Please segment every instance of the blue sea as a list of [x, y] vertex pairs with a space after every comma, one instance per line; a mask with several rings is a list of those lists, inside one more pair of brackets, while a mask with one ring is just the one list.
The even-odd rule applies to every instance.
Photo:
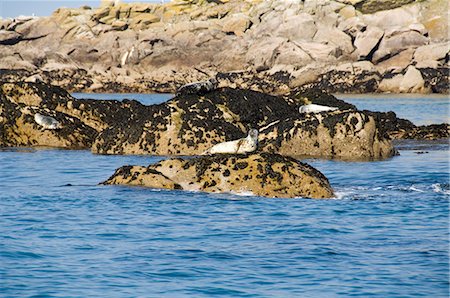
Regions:
[[[87, 151], [21, 148], [3, 149], [0, 153], [0, 291], [0, 297], [449, 297], [449, 141], [427, 142], [407, 141], [398, 143], [400, 155], [388, 160], [372, 162], [348, 162], [316, 159], [304, 160], [324, 173], [336, 191], [336, 198], [331, 200], [293, 199], [275, 199], [243, 195], [160, 190], [132, 187], [97, 185], [112, 174], [116, 168], [126, 164], [148, 165], [165, 157], [153, 156], [116, 156], [94, 155]], [[448, 115], [439, 121], [442, 107], [430, 108], [427, 117], [422, 117], [421, 105], [405, 104], [402, 97], [384, 101], [362, 96], [355, 101], [400, 113], [415, 106], [417, 110], [408, 118], [416, 123], [430, 118], [440, 122], [448, 122]], [[148, 104], [167, 100], [168, 95], [130, 95], [126, 98], [134, 98]], [[415, 101], [432, 103], [434, 99], [417, 97]], [[93, 95], [76, 94], [80, 98]]]

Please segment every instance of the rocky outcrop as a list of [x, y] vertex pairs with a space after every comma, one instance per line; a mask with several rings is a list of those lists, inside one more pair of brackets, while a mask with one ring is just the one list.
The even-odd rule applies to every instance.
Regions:
[[[295, 156], [372, 160], [390, 157], [394, 152], [390, 139], [411, 136], [444, 136], [449, 132], [440, 126], [431, 134], [415, 133], [419, 129], [407, 120], [398, 119], [394, 113], [378, 113], [367, 111], [357, 111], [354, 106], [323, 92], [294, 90], [283, 98], [249, 90], [222, 88], [203, 94], [180, 95], [162, 104], [147, 106], [133, 100], [77, 100], [61, 88], [38, 83], [23, 82], [19, 83], [0, 83], [1, 146], [46, 146], [70, 148], [90, 148], [94, 153], [107, 154], [197, 155], [216, 144], [245, 137], [250, 128], [259, 130], [259, 149], [266, 152]], [[37, 113], [55, 118], [62, 125], [62, 129], [44, 130], [33, 119]], [[313, 114], [299, 114], [299, 107], [308, 103], [337, 107], [336, 111]]]
[[261, 145], [262, 150], [270, 152], [277, 152], [285, 155], [303, 157], [320, 157], [335, 158], [351, 160], [372, 160], [388, 158], [395, 154], [391, 141], [387, 136], [381, 133], [382, 129], [377, 121], [371, 116], [363, 112], [355, 111], [335, 111], [324, 114], [309, 114], [303, 119], [291, 119], [281, 120], [266, 128], [261, 131]]
[[[12, 91], [11, 85], [2, 85], [0, 92], [0, 146], [5, 147], [34, 146], [40, 146], [76, 149], [89, 148], [92, 144], [97, 134], [96, 130], [85, 124], [77, 118], [48, 108], [40, 104], [44, 97], [34, 97], [30, 93], [28, 98], [25, 93], [20, 93], [25, 89], [14, 88], [14, 96], [7, 90]], [[61, 128], [57, 129], [45, 129], [35, 122], [34, 115], [37, 113], [55, 118], [61, 124]], [[44, 88], [39, 91], [51, 98], [53, 90]]]
[[[319, 93], [311, 93], [297, 94], [293, 97], [282, 98], [251, 91], [225, 88], [199, 96], [176, 97], [156, 111], [144, 113], [138, 122], [125, 122], [107, 129], [100, 133], [93, 146], [93, 151], [98, 153], [115, 154], [199, 155], [215, 144], [245, 137], [249, 128], [257, 128], [261, 132], [259, 139], [261, 150], [292, 156], [308, 156], [333, 158], [359, 159], [363, 160], [388, 158], [394, 154], [392, 145], [386, 134], [382, 134], [378, 122], [365, 112], [354, 111], [354, 106], [336, 99], [323, 100]], [[302, 116], [297, 109], [306, 99], [311, 103], [325, 103], [343, 109], [335, 112]]]
[[[51, 17], [6, 19], [0, 21], [0, 70], [0, 79], [16, 81], [38, 76], [46, 83], [62, 86], [71, 91], [108, 92], [147, 92], [152, 91], [173, 92], [182, 85], [216, 76], [220, 87], [240, 88], [282, 94], [299, 87], [306, 89], [320, 87], [329, 92], [447, 92], [441, 87], [434, 88], [434, 78], [448, 85], [449, 79], [448, 69], [449, 53], [447, 14], [448, 6], [445, 1], [435, 0], [416, 1], [408, 0], [385, 1], [374, 0], [296, 1], [275, 0], [271, 1], [239, 0], [205, 1], [179, 0], [161, 4], [149, 3], [145, 4], [105, 2], [98, 8], [58, 9]], [[412, 81], [408, 78], [413, 67], [421, 74], [423, 81], [419, 82], [416, 70]], [[426, 76], [428, 69], [432, 69], [433, 77]]]
[[195, 191], [230, 193], [250, 193], [257, 196], [288, 198], [300, 197], [315, 198], [333, 198], [333, 191], [326, 177], [316, 169], [295, 159], [275, 154], [260, 153], [247, 155], [217, 155], [185, 159], [179, 158], [164, 160], [150, 166], [125, 166], [118, 169], [104, 184], [118, 184], [144, 186], [153, 188], [176, 189]]

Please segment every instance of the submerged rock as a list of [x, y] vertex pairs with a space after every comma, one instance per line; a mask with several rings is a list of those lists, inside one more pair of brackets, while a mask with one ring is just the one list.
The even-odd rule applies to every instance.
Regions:
[[148, 167], [138, 166], [125, 166], [120, 168], [107, 180], [102, 184], [120, 184], [144, 186], [154, 188], [177, 189], [196, 191], [227, 193], [251, 193], [257, 196], [288, 198], [298, 197], [319, 198], [333, 198], [333, 191], [326, 177], [320, 172], [307, 164], [299, 162], [295, 159], [276, 154], [260, 153], [247, 155], [218, 155], [199, 157], [191, 159], [183, 159], [177, 158], [161, 161]]

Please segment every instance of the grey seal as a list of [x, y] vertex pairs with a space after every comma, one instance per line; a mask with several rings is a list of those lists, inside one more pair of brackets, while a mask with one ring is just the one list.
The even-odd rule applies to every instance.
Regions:
[[201, 95], [212, 91], [216, 89], [217, 89], [218, 83], [216, 79], [212, 78], [206, 81], [195, 82], [184, 85], [177, 89], [176, 95], [185, 95], [194, 94]]
[[336, 107], [332, 107], [314, 104], [307, 104], [300, 107], [299, 110], [300, 113], [318, 113], [328, 111], [334, 111], [339, 109]]
[[43, 114], [36, 113], [34, 116], [34, 121], [45, 129], [53, 129], [51, 130], [57, 129], [61, 129], [62, 127], [61, 123], [54, 118], [49, 116], [41, 115]]
[[243, 138], [236, 140], [219, 143], [206, 150], [202, 155], [215, 154], [217, 153], [222, 154], [243, 154], [253, 152], [257, 149], [258, 143], [258, 130], [254, 129], [250, 129], [246, 138]]

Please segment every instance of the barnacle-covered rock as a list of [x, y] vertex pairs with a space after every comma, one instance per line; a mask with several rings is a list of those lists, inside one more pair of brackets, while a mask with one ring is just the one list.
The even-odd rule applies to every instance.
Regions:
[[314, 168], [293, 158], [267, 153], [258, 154], [242, 155], [221, 154], [190, 159], [175, 158], [161, 161], [148, 167], [136, 166], [125, 166], [118, 169], [104, 184], [118, 184], [144, 186], [154, 188], [177, 189], [222, 193], [251, 193], [257, 196], [288, 198], [298, 197], [319, 198], [333, 198], [333, 191], [326, 177], [320, 172]]

